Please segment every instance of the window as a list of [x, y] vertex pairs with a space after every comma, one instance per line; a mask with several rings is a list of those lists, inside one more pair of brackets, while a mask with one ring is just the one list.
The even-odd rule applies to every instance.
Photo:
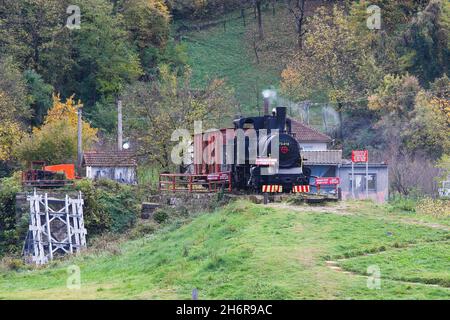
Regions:
[[[366, 174], [364, 173], [355, 173], [355, 185], [354, 183], [355, 192], [365, 192], [366, 190]], [[368, 190], [377, 192], [376, 187], [376, 174], [369, 174], [368, 177]], [[353, 190], [352, 189], [352, 175], [350, 172], [349, 177], [349, 191]]]

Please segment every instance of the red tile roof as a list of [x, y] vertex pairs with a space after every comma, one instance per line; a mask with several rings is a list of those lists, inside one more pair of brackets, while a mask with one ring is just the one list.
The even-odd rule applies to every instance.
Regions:
[[136, 160], [133, 153], [128, 151], [90, 151], [84, 153], [83, 158], [83, 162], [84, 166], [105, 167], [125, 167], [136, 166], [137, 164]]
[[328, 143], [332, 141], [332, 139], [327, 135], [299, 121], [292, 119], [291, 120], [292, 131], [296, 136], [297, 141], [302, 142], [323, 142]]

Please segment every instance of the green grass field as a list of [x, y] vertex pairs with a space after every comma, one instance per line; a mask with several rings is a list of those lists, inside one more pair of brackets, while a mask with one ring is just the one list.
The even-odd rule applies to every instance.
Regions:
[[[405, 213], [389, 211], [386, 207], [367, 202], [340, 203], [322, 207], [294, 206], [286, 204], [258, 205], [243, 201], [238, 201], [212, 213], [200, 214], [188, 222], [169, 225], [157, 233], [137, 240], [123, 242], [115, 253], [87, 253], [52, 265], [40, 270], [1, 272], [0, 277], [0, 299], [163, 299], [174, 298], [189, 299], [194, 288], [199, 290], [199, 299], [450, 299], [450, 233], [444, 219], [409, 217]], [[74, 264], [81, 269], [81, 290], [66, 289], [67, 267]], [[381, 289], [367, 288], [367, 267], [377, 265], [381, 274]], [[330, 268], [330, 259], [338, 267]]]
[[248, 42], [247, 35], [248, 30], [252, 25], [253, 19], [249, 17], [248, 24], [244, 27], [242, 20], [231, 20], [239, 15], [239, 13], [235, 12], [226, 16], [230, 19], [224, 30], [222, 24], [199, 31], [194, 31], [189, 33], [183, 37], [183, 43], [187, 44], [189, 59], [189, 63], [192, 68], [194, 85], [201, 86], [205, 84], [209, 79], [218, 78], [225, 79], [228, 85], [234, 89], [237, 100], [240, 104], [242, 113], [247, 113], [258, 114], [257, 106], [262, 105], [262, 90], [273, 87], [278, 87], [280, 79], [280, 74], [281, 70], [273, 65], [265, 64], [261, 63], [257, 65], [252, 48], [252, 44]]

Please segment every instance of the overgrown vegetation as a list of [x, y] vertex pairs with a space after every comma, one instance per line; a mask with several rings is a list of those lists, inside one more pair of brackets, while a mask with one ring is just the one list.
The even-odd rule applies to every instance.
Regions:
[[76, 182], [75, 189], [82, 192], [84, 201], [84, 213], [85, 225], [89, 232], [90, 236], [98, 235], [106, 232], [119, 233], [123, 232], [134, 225], [138, 217], [140, 202], [139, 196], [132, 186], [124, 185], [108, 180], [101, 180], [94, 182], [87, 179]]
[[11, 177], [1, 179], [0, 186], [0, 257], [6, 254], [15, 254], [19, 253], [24, 240], [24, 237], [28, 228], [28, 219], [19, 219], [16, 215], [16, 194], [21, 191], [20, 173], [16, 173]]
[[[85, 225], [88, 230], [88, 239], [92, 239], [105, 234], [119, 234], [124, 233], [135, 225], [138, 217], [141, 199], [139, 194], [134, 187], [120, 184], [111, 181], [103, 180], [95, 182], [88, 180], [81, 180], [76, 182], [75, 187], [67, 187], [65, 192], [82, 191], [84, 202], [84, 213]], [[22, 192], [22, 187], [20, 179], [20, 171], [9, 178], [2, 178], [0, 186], [0, 256], [9, 255], [13, 256], [11, 259], [20, 255], [28, 228], [29, 222], [29, 216], [26, 209], [21, 216], [20, 211], [16, 210], [16, 196], [18, 192]]]
[[[416, 1], [371, 1], [380, 7], [382, 16], [380, 30], [367, 27], [367, 1], [243, 1], [81, 0], [77, 1], [83, 16], [81, 30], [66, 28], [61, 22], [66, 21], [67, 0], [8, 0], [1, 3], [0, 18], [2, 40], [0, 50], [0, 68], [6, 76], [0, 82], [0, 174], [9, 174], [17, 165], [41, 154], [51, 162], [69, 158], [74, 149], [56, 147], [67, 145], [74, 132], [62, 126], [43, 124], [51, 103], [51, 93], [59, 94], [63, 102], [74, 95], [84, 106], [85, 120], [98, 130], [101, 144], [108, 145], [116, 133], [116, 99], [121, 98], [124, 104], [125, 130], [128, 140], [146, 165], [170, 170], [170, 134], [177, 128], [192, 129], [194, 120], [203, 120], [208, 127], [227, 126], [235, 114], [257, 114], [261, 107], [261, 91], [268, 88], [280, 89], [273, 103], [288, 106], [290, 115], [307, 122], [314, 118], [317, 126], [335, 138], [334, 148], [342, 147], [346, 157], [351, 149], [369, 149], [372, 161], [387, 161], [391, 166], [391, 189], [408, 197], [416, 190], [429, 195], [437, 194], [435, 176], [443, 176], [450, 146], [449, 69], [449, 49], [450, 7], [447, 1], [432, 0]], [[24, 146], [21, 152], [14, 152], [17, 145]], [[32, 34], [31, 38], [23, 37], [21, 33]]]
[[416, 209], [416, 212], [421, 214], [432, 215], [438, 217], [450, 217], [450, 199], [434, 199], [427, 197], [418, 202]]
[[[147, 225], [150, 234], [143, 231], [143, 237], [136, 234], [135, 240], [117, 243], [113, 238], [106, 238], [95, 245], [99, 248], [42, 270], [27, 272], [8, 271], [0, 276], [0, 296], [4, 298], [84, 298], [137, 298], [156, 299], [179, 298], [190, 299], [193, 288], [197, 288], [201, 299], [249, 299], [412, 299], [448, 299], [449, 295], [446, 256], [448, 249], [448, 232], [439, 228], [432, 228], [410, 220], [398, 211], [391, 212], [370, 202], [355, 202], [345, 210], [341, 204], [332, 204], [323, 212], [309, 209], [270, 207], [237, 201], [223, 208], [180, 223], [170, 223], [158, 229], [152, 224]], [[78, 265], [82, 273], [82, 285], [80, 291], [68, 290], [65, 285], [66, 267], [69, 263]], [[366, 273], [368, 265], [378, 264], [381, 269], [382, 285], [381, 290], [370, 290], [367, 285]], [[345, 269], [356, 273], [348, 274], [327, 268], [325, 260], [345, 258], [340, 264]], [[430, 217], [436, 224], [443, 221], [444, 217]]]

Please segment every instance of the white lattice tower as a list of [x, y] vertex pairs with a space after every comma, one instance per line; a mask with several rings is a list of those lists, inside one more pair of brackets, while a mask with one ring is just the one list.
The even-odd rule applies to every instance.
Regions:
[[[30, 217], [29, 236], [31, 236], [32, 250], [28, 253], [32, 255], [32, 261], [39, 265], [44, 264], [51, 260], [58, 254], [62, 255], [75, 253], [86, 247], [86, 230], [84, 226], [83, 211], [83, 205], [84, 203], [80, 192], [75, 200], [66, 195], [64, 199], [60, 199], [48, 197], [47, 193], [43, 194], [38, 194], [35, 189], [33, 195], [26, 197], [30, 204]], [[59, 237], [54, 236], [57, 232]]]

